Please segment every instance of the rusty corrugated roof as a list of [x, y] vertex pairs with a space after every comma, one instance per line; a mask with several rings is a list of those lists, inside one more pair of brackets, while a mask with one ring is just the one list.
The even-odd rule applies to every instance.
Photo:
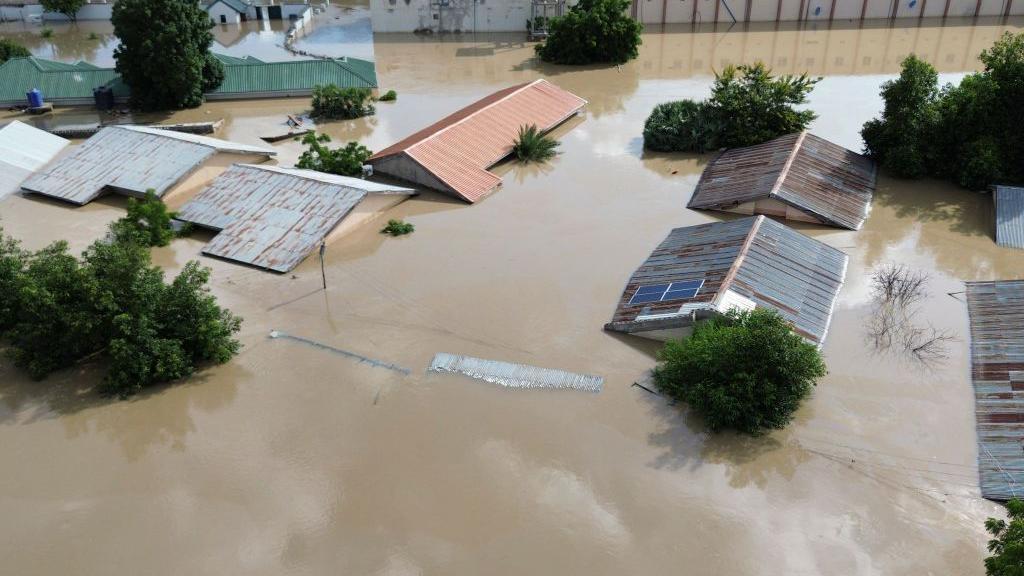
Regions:
[[978, 460], [982, 497], [1002, 501], [1024, 496], [1024, 380], [1024, 280], [966, 282], [966, 292], [970, 321], [972, 377], [975, 394], [975, 409], [978, 440]]
[[220, 231], [203, 249], [203, 253], [281, 272], [288, 272], [319, 246], [323, 240], [368, 193], [387, 194], [414, 194], [415, 190], [308, 170], [252, 165], [233, 165], [178, 211], [177, 219]]
[[396, 155], [403, 155], [405, 160], [414, 162], [441, 181], [451, 192], [470, 202], [477, 201], [501, 183], [501, 179], [486, 170], [510, 154], [520, 127], [534, 124], [542, 131], [548, 131], [572, 116], [585, 106], [586, 101], [540, 78], [530, 83], [513, 86], [490, 95], [383, 150], [372, 156], [368, 162], [383, 173], [389, 173], [376, 161]]
[[709, 209], [727, 209], [740, 204], [771, 198], [784, 202], [814, 217], [825, 224], [856, 230], [860, 228], [867, 216], [875, 186], [876, 170], [874, 162], [861, 155], [806, 132], [783, 136], [759, 145], [727, 150], [712, 161], [705, 170], [688, 204], [688, 208]]
[[72, 147], [70, 151], [54, 160], [22, 184], [22, 189], [81, 205], [87, 204], [107, 189], [141, 197], [150, 188], [159, 197], [218, 152], [271, 156], [277, 154], [273, 149], [243, 144], [187, 133], [136, 126], [110, 126], [102, 129], [83, 143]]
[[[642, 332], [648, 325], [652, 330], [689, 325], [692, 312], [703, 316], [723, 311], [740, 299], [757, 306], [775, 309], [794, 326], [794, 331], [818, 346], [826, 336], [835, 301], [845, 276], [847, 257], [844, 253], [763, 216], [728, 221], [674, 229], [629, 280], [607, 329], [628, 332]], [[702, 285], [692, 298], [634, 304], [629, 303], [642, 286], [701, 281]]]

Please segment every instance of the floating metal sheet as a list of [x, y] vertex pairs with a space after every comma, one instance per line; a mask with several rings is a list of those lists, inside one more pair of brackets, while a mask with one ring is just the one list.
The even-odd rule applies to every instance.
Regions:
[[1004, 501], [1014, 497], [1024, 497], [1024, 280], [967, 282], [966, 292], [970, 322], [972, 374], [974, 388], [980, 483], [982, 496], [993, 500]]
[[221, 152], [270, 156], [277, 153], [272, 149], [231, 142], [193, 134], [135, 126], [105, 127], [95, 135], [52, 162], [22, 184], [24, 190], [45, 195], [81, 205], [92, 201], [107, 189], [136, 196], [144, 195], [148, 189], [153, 189], [158, 197], [162, 197], [167, 191], [216, 153]]
[[996, 186], [993, 193], [996, 213], [996, 241], [999, 245], [1016, 248], [1024, 249], [1024, 187]]
[[565, 388], [599, 393], [603, 385], [603, 377], [566, 372], [559, 370], [443, 353], [439, 353], [434, 358], [428, 370], [438, 372], [454, 372], [507, 387], [516, 388]]
[[[844, 280], [848, 257], [842, 252], [763, 216], [674, 229], [629, 280], [610, 323], [604, 327], [609, 330], [631, 333], [685, 326], [693, 322], [688, 313], [649, 322], [645, 318], [698, 310], [715, 313], [725, 301], [738, 295], [750, 300], [757, 306], [775, 309], [793, 325], [794, 331], [810, 342], [820, 346], [825, 339], [836, 299]], [[653, 303], [629, 304], [640, 285], [702, 280], [704, 284], [694, 298]]]
[[54, 158], [70, 141], [17, 121], [13, 121], [0, 129], [0, 198], [18, 189], [20, 185], [28, 176]]
[[806, 132], [783, 136], [759, 145], [728, 150], [711, 162], [705, 170], [688, 204], [689, 208], [708, 209], [730, 209], [739, 205], [766, 199], [778, 200], [814, 217], [822, 223], [855, 230], [861, 227], [869, 211], [876, 180], [876, 166], [870, 159]]
[[177, 219], [220, 231], [203, 249], [204, 254], [221, 257], [280, 272], [288, 272], [319, 246], [321, 242], [368, 193], [383, 194], [415, 194], [414, 190], [307, 170], [251, 165], [233, 165], [178, 211]]
[[438, 179], [446, 188], [441, 191], [452, 193], [469, 202], [476, 202], [501, 183], [501, 179], [486, 170], [510, 154], [520, 127], [534, 124], [543, 132], [554, 128], [581, 110], [586, 104], [585, 100], [542, 79], [530, 83], [514, 86], [493, 94], [461, 110], [385, 149], [372, 156], [369, 161], [379, 172], [402, 178], [398, 170], [392, 170], [392, 164], [379, 161], [394, 156], [401, 156], [403, 162], [414, 162]]

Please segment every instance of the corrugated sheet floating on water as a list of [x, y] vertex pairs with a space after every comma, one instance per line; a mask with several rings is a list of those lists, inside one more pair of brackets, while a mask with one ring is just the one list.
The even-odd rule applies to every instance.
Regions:
[[478, 379], [512, 388], [565, 388], [599, 393], [603, 385], [603, 377], [573, 373], [559, 370], [444, 353], [439, 353], [434, 357], [429, 370], [436, 372], [456, 372]]

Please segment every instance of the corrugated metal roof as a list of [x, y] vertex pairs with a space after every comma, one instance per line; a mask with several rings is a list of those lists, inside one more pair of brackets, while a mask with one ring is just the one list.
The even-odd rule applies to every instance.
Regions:
[[[610, 330], [632, 332], [690, 325], [690, 311], [714, 314], [738, 296], [748, 299], [757, 306], [775, 309], [794, 326], [794, 331], [812, 343], [821, 345], [827, 333], [835, 301], [845, 276], [847, 257], [844, 253], [763, 216], [728, 221], [674, 229], [629, 280], [610, 323], [605, 326]], [[704, 281], [696, 295], [691, 299], [629, 304], [640, 287], [684, 281]], [[657, 321], [648, 323], [646, 318], [657, 317]]]
[[869, 211], [876, 180], [876, 165], [868, 158], [806, 132], [783, 136], [762, 144], [725, 151], [710, 163], [704, 172], [688, 204], [689, 208], [724, 209], [761, 199], [773, 198], [786, 203], [818, 219], [823, 223], [849, 229], [860, 229]]
[[13, 121], [0, 129], [0, 198], [18, 189], [20, 185], [31, 173], [40, 168], [55, 157], [70, 141], [17, 121]]
[[996, 186], [993, 194], [996, 212], [996, 241], [999, 245], [1024, 249], [1024, 187]]
[[101, 69], [84, 63], [68, 64], [31, 57], [11, 58], [0, 66], [0, 104], [8, 105], [18, 103], [27, 103], [26, 92], [37, 87], [48, 102], [60, 103], [68, 101], [85, 103], [93, 101], [93, 88], [110, 85], [117, 97], [127, 96], [126, 86], [119, 82], [113, 82], [120, 77], [113, 69]]
[[511, 388], [539, 388], [572, 389], [593, 392], [600, 392], [604, 381], [603, 377], [569, 372], [560, 370], [445, 353], [437, 353], [428, 370], [436, 372], [455, 372], [477, 379]]
[[1024, 280], [965, 283], [970, 321], [972, 377], [974, 387], [980, 482], [982, 497], [1001, 501], [1024, 496], [1024, 375]]
[[548, 131], [578, 112], [586, 105], [586, 101], [540, 78], [530, 83], [514, 86], [495, 93], [459, 111], [381, 151], [370, 158], [369, 163], [379, 166], [375, 161], [399, 154], [418, 164], [435, 176], [453, 193], [470, 202], [477, 201], [501, 183], [501, 179], [486, 170], [510, 154], [519, 130], [523, 125], [536, 125], [541, 131]]
[[205, 5], [207, 10], [219, 2], [224, 4], [239, 13], [247, 13], [249, 4], [241, 0], [214, 0]]
[[225, 79], [219, 87], [206, 94], [210, 98], [225, 98], [248, 94], [271, 94], [275, 93], [288, 94], [308, 94], [315, 86], [333, 84], [343, 88], [353, 87], [366, 88], [376, 88], [377, 82], [374, 63], [354, 58], [336, 59], [299, 60], [280, 62], [247, 62], [239, 64], [225, 64]]
[[177, 218], [204, 227], [221, 231], [202, 249], [205, 254], [221, 257], [280, 272], [288, 272], [319, 246], [321, 242], [368, 193], [415, 194], [414, 190], [306, 170], [250, 165], [233, 165], [179, 210]]
[[49, 164], [22, 184], [22, 189], [82, 205], [90, 202], [108, 188], [133, 195], [141, 195], [152, 188], [159, 197], [216, 153], [223, 152], [259, 154], [269, 156], [276, 154], [272, 149], [240, 144], [193, 134], [135, 126], [112, 126], [104, 128], [80, 145], [72, 147], [69, 152]]

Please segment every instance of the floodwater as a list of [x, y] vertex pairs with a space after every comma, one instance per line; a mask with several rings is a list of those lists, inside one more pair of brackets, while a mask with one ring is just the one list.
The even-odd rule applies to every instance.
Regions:
[[[707, 95], [713, 67], [760, 58], [779, 69], [825, 76], [813, 94], [814, 132], [857, 150], [859, 126], [881, 109], [877, 91], [909, 50], [919, 51], [952, 80], [979, 65], [973, 57], [1004, 29], [1019, 30], [1024, 21], [856, 28], [647, 31], [638, 60], [617, 68], [568, 69], [537, 64], [529, 45], [514, 37], [375, 37], [380, 88], [398, 90], [398, 102], [379, 104], [377, 116], [321, 127], [339, 141], [357, 138], [375, 150], [480, 97], [512, 83], [543, 76], [591, 101], [586, 115], [559, 129], [562, 153], [546, 167], [503, 165], [504, 187], [480, 204], [469, 206], [427, 193], [386, 213], [416, 224], [414, 235], [385, 238], [372, 223], [327, 247], [324, 292], [315, 255], [290, 274], [276, 275], [197, 255], [209, 236], [197, 235], [153, 252], [171, 274], [196, 257], [213, 269], [212, 290], [244, 319], [241, 355], [182, 384], [160, 388], [123, 402], [100, 399], [91, 391], [99, 367], [83, 366], [34, 384], [3, 360], [0, 371], [0, 559], [10, 573], [281, 574], [865, 574], [983, 574], [984, 519], [1002, 510], [979, 497], [965, 307], [962, 280], [1022, 277], [1022, 254], [993, 244], [990, 198], [934, 181], [904, 182], [881, 176], [872, 214], [859, 233], [802, 225], [801, 230], [850, 254], [850, 265], [824, 351], [829, 371], [789, 428], [760, 439], [708, 434], [698, 418], [631, 384], [645, 381], [658, 346], [646, 340], [603, 332], [628, 276], [672, 228], [725, 218], [684, 208], [707, 158], [643, 152], [640, 137], [645, 115], [661, 100]], [[870, 271], [894, 262], [930, 275], [918, 320], [955, 336], [943, 358], [929, 365], [870, 350], [864, 325], [871, 312]], [[6, 230], [34, 248], [63, 237], [81, 250], [123, 212], [123, 201], [111, 197], [78, 209], [14, 194], [0, 202]], [[600, 394], [545, 390], [510, 390], [458, 376], [424, 371], [438, 351], [602, 375], [607, 379]], [[213, 104], [172, 116], [171, 120], [226, 119], [220, 136], [253, 143], [309, 102], [293, 101]], [[408, 368], [410, 377], [293, 341], [267, 338], [275, 329]], [[281, 164], [291, 164], [300, 148], [291, 141], [279, 145]]]

